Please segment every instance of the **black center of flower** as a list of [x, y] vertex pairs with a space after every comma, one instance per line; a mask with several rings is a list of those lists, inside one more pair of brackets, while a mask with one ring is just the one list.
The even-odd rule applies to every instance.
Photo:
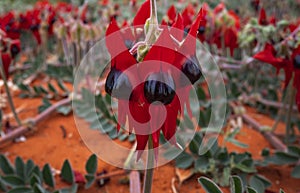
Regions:
[[[199, 66], [200, 66], [199, 62], [196, 56], [194, 55], [186, 59], [186, 60], [182, 66], [182, 68], [181, 70], [185, 76], [189, 79], [189, 81], [193, 84], [198, 80], [199, 80], [202, 75], [201, 71]], [[181, 86], [186, 86], [187, 84], [187, 82], [184, 77], [181, 77], [181, 83], [180, 81]]]
[[132, 90], [132, 86], [128, 77], [126, 74], [121, 72], [121, 71], [114, 68], [112, 68], [107, 77], [105, 85], [105, 90], [109, 95], [118, 99], [129, 99]]
[[35, 24], [30, 26], [30, 30], [35, 31], [39, 29], [40, 25], [39, 24]]
[[19, 52], [20, 52], [20, 48], [16, 45], [12, 45], [10, 50], [11, 52], [12, 57], [15, 58], [15, 55], [16, 57]]
[[294, 64], [294, 68], [299, 69], [300, 69], [300, 54], [297, 54], [294, 59], [293, 64]]
[[5, 31], [8, 32], [11, 30], [11, 26], [10, 25], [6, 25], [5, 27]]
[[175, 96], [175, 84], [173, 79], [171, 75], [167, 73], [163, 72], [157, 72], [159, 73], [154, 73], [148, 76], [147, 80], [145, 81], [144, 88], [144, 93], [146, 100], [150, 103], [152, 103], [156, 101], [160, 102], [166, 105], [170, 104], [173, 100]]
[[205, 26], [200, 26], [198, 29], [198, 33], [200, 34], [204, 34], [205, 32]]
[[56, 22], [56, 18], [55, 17], [50, 20], [50, 25], [52, 25]]

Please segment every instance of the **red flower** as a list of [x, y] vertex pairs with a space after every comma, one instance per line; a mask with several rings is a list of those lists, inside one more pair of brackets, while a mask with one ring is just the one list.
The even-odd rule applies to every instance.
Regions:
[[8, 80], [9, 77], [9, 67], [11, 63], [12, 60], [10, 54], [8, 53], [2, 53], [1, 55], [4, 71], [5, 75]]
[[265, 9], [263, 8], [261, 8], [258, 21], [260, 25], [264, 25], [264, 26], [269, 24], [276, 25], [276, 17], [275, 15], [271, 16], [268, 20]]
[[[188, 94], [191, 86], [182, 83], [181, 79], [183, 73], [193, 83], [202, 75], [195, 57], [196, 37], [201, 18], [199, 15], [191, 27], [188, 35], [181, 46], [176, 48], [175, 44], [170, 35], [170, 33], [176, 38], [182, 39], [184, 31], [181, 35], [173, 30], [169, 31], [168, 26], [162, 26], [162, 31], [155, 43], [151, 46], [143, 60], [138, 65], [134, 56], [130, 54], [124, 42], [130, 38], [134, 38], [134, 36], [120, 30], [115, 20], [110, 23], [106, 33], [106, 42], [107, 48], [111, 55], [111, 69], [107, 77], [105, 88], [106, 92], [112, 96], [118, 99], [118, 130], [125, 125], [127, 119], [130, 131], [134, 130], [136, 134], [137, 144], [138, 158], [140, 157], [147, 144], [150, 134], [152, 139], [156, 156], [159, 143], [160, 131], [170, 143], [176, 144], [175, 134], [177, 125], [176, 123], [178, 115], [181, 114], [184, 104], [188, 104]], [[144, 14], [140, 19], [135, 18], [133, 23], [139, 25], [146, 21], [145, 16], [149, 13], [139, 10], [138, 15]], [[183, 22], [180, 14], [173, 26], [179, 29], [183, 29]], [[148, 1], [140, 9], [146, 9]], [[159, 102], [164, 106], [152, 104], [154, 102]], [[182, 73], [178, 73], [179, 69]], [[199, 71], [199, 74], [194, 73]]]
[[225, 47], [229, 48], [230, 49], [230, 53], [232, 57], [234, 53], [234, 51], [237, 47], [238, 49], [238, 37], [237, 30], [233, 28], [228, 28], [225, 30], [224, 37], [224, 41]]
[[1, 29], [6, 32], [7, 36], [8, 37], [12, 39], [19, 39], [20, 35], [20, 32], [18, 24], [16, 21], [14, 12], [10, 11], [12, 12], [9, 12], [2, 17], [0, 17], [0, 29]]
[[299, 112], [300, 110], [300, 46], [299, 46], [295, 49], [293, 51], [289, 59], [284, 58], [276, 57], [276, 52], [273, 46], [269, 44], [266, 44], [265, 49], [254, 56], [254, 58], [259, 60], [270, 64], [276, 67], [277, 71], [278, 71], [282, 68], [284, 69], [285, 75], [285, 87], [288, 85], [292, 78], [292, 77], [294, 73], [294, 80], [293, 85], [297, 90], [296, 98], [296, 102], [298, 106]]

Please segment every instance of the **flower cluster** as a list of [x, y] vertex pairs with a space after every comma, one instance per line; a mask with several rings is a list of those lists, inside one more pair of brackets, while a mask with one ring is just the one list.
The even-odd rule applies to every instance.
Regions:
[[[200, 66], [196, 56], [196, 38], [201, 21], [205, 20], [206, 11], [205, 7], [200, 10], [192, 24], [187, 26], [183, 16], [187, 10], [180, 14], [176, 14], [172, 21], [165, 23], [158, 28], [159, 34], [155, 39], [154, 43], [150, 45], [144, 44], [137, 47], [134, 45], [139, 45], [138, 39], [142, 38], [137, 25], [148, 25], [147, 20], [150, 16], [150, 1], [146, 1], [141, 7], [133, 21], [134, 29], [133, 34], [130, 28], [120, 29], [116, 21], [114, 19], [108, 27], [106, 34], [106, 44], [111, 56], [111, 69], [107, 77], [105, 87], [106, 92], [112, 96], [118, 99], [118, 130], [125, 125], [127, 119], [130, 131], [135, 130], [137, 141], [138, 158], [140, 157], [148, 142], [149, 136], [151, 137], [156, 154], [159, 143], [159, 137], [161, 132], [170, 143], [176, 145], [176, 139], [175, 135], [177, 124], [176, 122], [178, 117], [182, 112], [185, 106], [187, 107], [191, 116], [193, 116], [189, 108], [189, 92], [192, 86], [201, 76]], [[167, 113], [163, 114], [162, 105]], [[142, 59], [137, 59], [138, 55], [142, 56]], [[188, 31], [187, 35], [184, 31]]]

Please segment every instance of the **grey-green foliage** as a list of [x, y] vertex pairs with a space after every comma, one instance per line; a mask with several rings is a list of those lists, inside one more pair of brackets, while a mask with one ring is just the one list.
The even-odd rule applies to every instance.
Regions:
[[[61, 170], [61, 179], [68, 183], [72, 185], [66, 188], [60, 189], [55, 189], [55, 180], [51, 166], [48, 164], [46, 164], [41, 168], [37, 165], [30, 159], [25, 162], [22, 158], [18, 157], [15, 160], [14, 164], [10, 162], [8, 158], [0, 153], [0, 191], [10, 193], [76, 193], [78, 189], [78, 185], [75, 181], [74, 171], [71, 166], [70, 162], [67, 160], [65, 161]], [[88, 179], [88, 182], [90, 185], [95, 182], [96, 177], [97, 163], [97, 159], [95, 155], [92, 155], [86, 164], [87, 172], [89, 176], [93, 176], [94, 180], [90, 182]]]
[[[197, 132], [188, 147], [188, 151], [184, 151], [175, 158], [176, 167], [183, 169], [192, 168], [194, 173], [201, 173], [211, 177], [216, 183], [222, 186], [229, 186], [230, 182], [230, 176], [234, 174], [239, 175], [246, 183], [246, 178], [250, 177], [247, 183], [264, 190], [272, 184], [266, 178], [262, 176], [257, 174], [256, 168], [257, 164], [255, 160], [253, 160], [251, 154], [246, 152], [244, 153], [228, 152], [227, 147], [220, 147], [217, 140], [213, 138], [209, 139], [208, 144], [212, 144], [211, 147], [207, 147], [207, 152], [203, 154], [199, 154], [200, 147], [203, 137], [203, 133]], [[165, 158], [172, 157], [172, 152], [175, 151], [171, 148], [165, 152]]]
[[[252, 186], [246, 186], [242, 185], [244, 184], [242, 180], [239, 176], [231, 176], [230, 179], [230, 192], [233, 193], [244, 193], [244, 191], [245, 189], [247, 193], [260, 193], [265, 192], [264, 190], [260, 190]], [[206, 193], [223, 193], [223, 192], [215, 182], [210, 179], [206, 177], [200, 177], [198, 180], [201, 185], [204, 189]], [[283, 190], [279, 190], [279, 193], [284, 193], [284, 191]]]
[[111, 97], [107, 94], [99, 94], [95, 95], [87, 89], [83, 88], [81, 91], [81, 99], [73, 99], [73, 106], [75, 110], [76, 115], [90, 123], [90, 128], [94, 130], [99, 130], [101, 133], [106, 134], [112, 139], [117, 139], [117, 138], [121, 141], [127, 140], [131, 142], [135, 140], [135, 134], [129, 134], [122, 129], [118, 133], [116, 128], [117, 122], [112, 110], [112, 104]]

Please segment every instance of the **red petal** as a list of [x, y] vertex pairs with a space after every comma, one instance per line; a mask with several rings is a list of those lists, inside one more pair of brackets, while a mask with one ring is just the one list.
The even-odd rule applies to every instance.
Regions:
[[169, 9], [167, 13], [169, 19], [169, 23], [173, 23], [175, 21], [176, 17], [176, 9], [174, 5], [172, 5]]
[[117, 24], [115, 20], [113, 19], [110, 24], [106, 32], [106, 44], [107, 48], [111, 55], [112, 61], [112, 66], [115, 67], [120, 70], [123, 71], [128, 68], [135, 64], [136, 62], [135, 58], [130, 54], [127, 48], [124, 43], [123, 39], [120, 32], [120, 29]]
[[216, 6], [214, 10], [214, 14], [217, 14], [221, 12], [225, 9], [225, 5], [222, 1], [222, 3], [220, 3]]
[[145, 0], [147, 1], [143, 3], [140, 8], [137, 12], [137, 13], [133, 21], [133, 25], [135, 26], [144, 25], [146, 21], [150, 16], [150, 0]]
[[254, 55], [253, 58], [270, 64], [277, 68], [278, 70], [282, 67], [284, 62], [282, 58], [276, 58], [275, 56], [276, 52], [274, 48], [271, 44], [266, 44], [264, 50]]
[[149, 137], [149, 135], [140, 135], [136, 134], [137, 147], [136, 150], [144, 150], [147, 144]]
[[7, 79], [8, 79], [9, 75], [9, 67], [11, 63], [11, 58], [9, 54], [8, 53], [4, 53], [2, 54], [1, 55], [2, 61], [4, 69], [5, 74]]
[[[173, 41], [170, 36], [169, 31], [166, 27], [167, 26], [162, 26], [163, 30], [160, 35], [156, 42], [150, 49], [146, 56], [145, 55], [144, 61], [165, 62], [168, 64], [174, 65], [175, 55], [175, 46]], [[143, 74], [141, 77], [145, 78], [148, 77], [148, 73], [151, 72], [158, 72], [161, 66], [163, 69], [168, 66], [166, 65], [161, 65], [163, 66], [158, 65], [150, 66], [148, 64], [148, 70], [143, 67], [147, 68], [147, 66], [143, 66], [141, 74]]]
[[183, 40], [184, 34], [184, 30], [183, 19], [180, 13], [177, 17], [177, 18], [174, 24], [173, 23], [171, 30], [170, 28], [170, 33], [174, 38], [180, 42]]
[[264, 8], [261, 8], [259, 18], [259, 24], [262, 25], [267, 25], [268, 23], [266, 13]]
[[237, 31], [232, 28], [227, 28], [224, 34], [224, 39], [225, 47], [231, 48], [230, 49], [231, 56], [233, 56], [234, 52], [234, 51], [238, 46], [238, 40]]

